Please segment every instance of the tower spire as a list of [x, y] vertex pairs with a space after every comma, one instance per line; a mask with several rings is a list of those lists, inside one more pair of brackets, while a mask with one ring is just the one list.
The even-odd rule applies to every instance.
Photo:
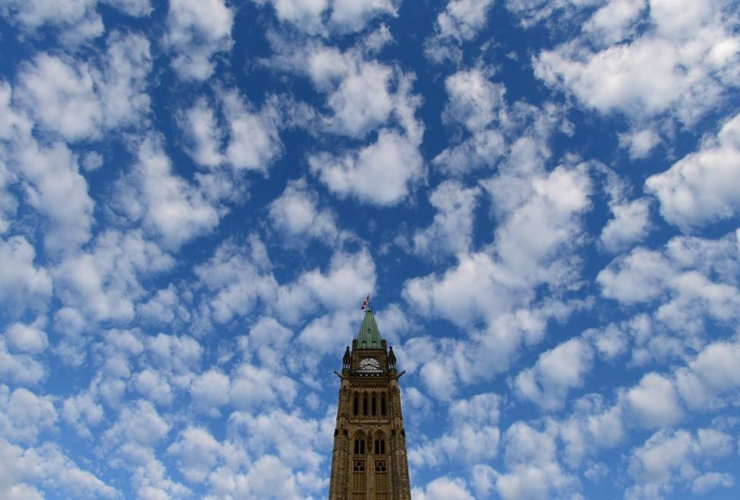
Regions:
[[383, 341], [376, 323], [372, 307], [366, 306], [364, 318], [357, 337], [357, 349], [379, 349], [383, 348]]

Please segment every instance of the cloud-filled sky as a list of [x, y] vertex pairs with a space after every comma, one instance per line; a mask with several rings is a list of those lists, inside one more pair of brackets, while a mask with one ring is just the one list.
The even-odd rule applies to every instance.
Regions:
[[740, 491], [740, 27], [740, 5], [734, 0], [7, 0], [0, 1], [0, 499], [69, 498], [326, 498], [341, 356], [360, 326], [362, 300], [370, 292], [380, 330], [399, 357], [413, 492], [415, 500], [572, 498], [737, 498]]

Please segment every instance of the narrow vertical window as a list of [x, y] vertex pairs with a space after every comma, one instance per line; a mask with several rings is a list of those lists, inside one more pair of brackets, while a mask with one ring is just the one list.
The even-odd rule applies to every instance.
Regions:
[[365, 395], [363, 395], [363, 415], [366, 416], [368, 415], [368, 397], [365, 393]]
[[358, 400], [358, 396], [355, 394], [353, 402], [353, 412], [354, 416], [357, 416], [358, 414], [358, 405], [359, 401]]
[[381, 412], [382, 416], [386, 416], [386, 401], [384, 393], [382, 396], [381, 394]]
[[372, 399], [372, 415], [375, 416], [377, 415], [377, 407], [376, 398], [375, 394], [373, 394]]

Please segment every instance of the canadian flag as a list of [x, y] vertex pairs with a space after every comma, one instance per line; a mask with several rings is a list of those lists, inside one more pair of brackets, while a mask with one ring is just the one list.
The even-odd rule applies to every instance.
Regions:
[[361, 307], [361, 310], [365, 310], [369, 302], [370, 295], [368, 293], [368, 295], [363, 303]]

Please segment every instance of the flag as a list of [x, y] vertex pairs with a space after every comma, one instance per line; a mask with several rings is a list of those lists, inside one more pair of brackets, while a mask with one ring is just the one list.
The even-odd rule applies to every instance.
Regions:
[[368, 293], [368, 295], [365, 300], [361, 307], [361, 310], [365, 310], [369, 302], [370, 295]]

